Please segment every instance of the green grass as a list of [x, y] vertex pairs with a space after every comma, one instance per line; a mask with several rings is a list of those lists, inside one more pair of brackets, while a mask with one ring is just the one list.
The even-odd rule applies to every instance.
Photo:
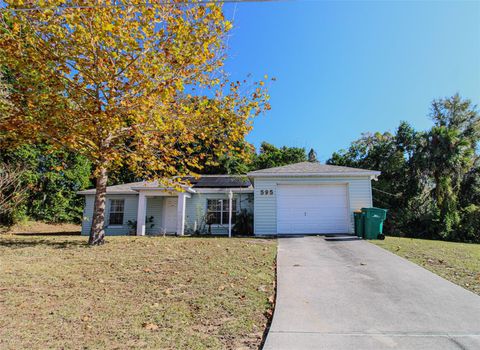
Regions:
[[137, 237], [108, 237], [105, 245], [92, 248], [85, 245], [86, 238], [75, 236], [0, 236], [0, 349], [28, 349], [60, 348], [64, 349], [131, 348], [160, 349], [255, 349], [259, 347], [269, 317], [274, 286], [276, 244], [275, 240], [213, 238]]
[[472, 244], [416, 239], [393, 237], [386, 237], [385, 241], [370, 241], [373, 243], [394, 253], [420, 265], [444, 278], [453, 282], [480, 295], [480, 244]]

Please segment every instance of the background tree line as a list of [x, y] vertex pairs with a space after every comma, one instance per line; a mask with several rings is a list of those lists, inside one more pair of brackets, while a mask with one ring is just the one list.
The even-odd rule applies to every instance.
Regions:
[[79, 223], [81, 219], [83, 210], [83, 199], [75, 193], [91, 186], [91, 166], [89, 161], [83, 157], [72, 152], [54, 150], [46, 145], [24, 145], [12, 151], [3, 150], [0, 154], [0, 179], [7, 176], [14, 177], [15, 181], [11, 181], [2, 188], [2, 193], [6, 195], [10, 192], [16, 191], [12, 198], [13, 203], [5, 203], [0, 212], [0, 225], [8, 226], [27, 219], [44, 221], [52, 223], [67, 222]]
[[[53, 223], [66, 222], [80, 223], [83, 209], [83, 197], [76, 195], [77, 191], [93, 187], [93, 182], [91, 178], [92, 166], [88, 159], [71, 151], [59, 151], [47, 145], [24, 145], [13, 150], [4, 149], [0, 151], [0, 178], [6, 178], [7, 172], [10, 178], [15, 179], [2, 187], [2, 192], [17, 200], [10, 199], [11, 205], [5, 205], [4, 210], [0, 210], [0, 225], [8, 226], [26, 219], [37, 220]], [[262, 143], [258, 153], [254, 149], [252, 145], [245, 142], [243, 146], [248, 148], [248, 155], [246, 160], [234, 154], [230, 156], [223, 156], [218, 158], [215, 165], [204, 165], [204, 174], [243, 174], [251, 170], [266, 168], [304, 161], [309, 158], [303, 148], [285, 146], [278, 148], [266, 142]], [[109, 185], [113, 185], [143, 180], [125, 165], [113, 173], [109, 179]], [[311, 160], [314, 153], [311, 149]], [[16, 197], [12, 192], [16, 191]]]
[[401, 122], [394, 133], [387, 132], [362, 135], [360, 139], [352, 143], [348, 149], [335, 152], [326, 163], [340, 165], [378, 170], [382, 173], [377, 182], [373, 182], [374, 205], [389, 209], [385, 229], [388, 234], [415, 237], [470, 242], [480, 242], [480, 165], [478, 149], [478, 143], [480, 135], [480, 120], [477, 108], [468, 100], [462, 99], [458, 94], [449, 98], [432, 101], [430, 117], [434, 124], [428, 131], [418, 131], [406, 122]]
[[[471, 242], [480, 242], [480, 164], [478, 146], [480, 135], [480, 118], [477, 108], [469, 101], [457, 96], [432, 101], [430, 117], [434, 123], [430, 130], [418, 131], [406, 122], [401, 122], [395, 132], [373, 133], [364, 134], [347, 149], [336, 152], [327, 160], [328, 164], [347, 166], [378, 170], [382, 173], [377, 182], [372, 183], [374, 194], [374, 205], [389, 210], [385, 228], [387, 234], [424, 238]], [[76, 191], [93, 186], [90, 180], [91, 166], [88, 160], [72, 152], [54, 150], [45, 145], [37, 146], [22, 146], [14, 151], [2, 151], [0, 158], [3, 167], [8, 166], [21, 169], [18, 179], [26, 188], [24, 199], [17, 208], [1, 215], [2, 224], [10, 224], [24, 217], [50, 222], [80, 222], [82, 209], [82, 198], [76, 195]], [[242, 150], [242, 155], [237, 156], [234, 151], [219, 157], [211, 164], [204, 164], [202, 174], [244, 174], [249, 171], [305, 161], [317, 161], [315, 151], [297, 147], [278, 147], [263, 141], [257, 152], [251, 144], [243, 141], [236, 147]], [[142, 180], [125, 166], [110, 175], [109, 185]]]

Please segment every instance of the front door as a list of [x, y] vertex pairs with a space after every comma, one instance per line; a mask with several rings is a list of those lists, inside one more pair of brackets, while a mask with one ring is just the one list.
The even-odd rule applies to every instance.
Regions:
[[164, 202], [163, 219], [164, 224], [163, 225], [167, 233], [177, 232], [177, 207], [178, 201], [177, 197], [167, 197]]

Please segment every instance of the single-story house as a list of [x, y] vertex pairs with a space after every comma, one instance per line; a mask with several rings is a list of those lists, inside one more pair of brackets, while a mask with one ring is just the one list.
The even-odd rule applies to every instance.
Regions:
[[[321, 164], [316, 162], [302, 162], [284, 166], [254, 171], [244, 175], [204, 175], [197, 179], [191, 177], [189, 186], [180, 191], [170, 188], [159, 187], [155, 182], [139, 182], [107, 187], [106, 228], [107, 235], [175, 233], [179, 235], [196, 232], [218, 234], [228, 234], [236, 220], [242, 215], [253, 214], [253, 233], [257, 235], [354, 233], [353, 211], [372, 206], [372, 190], [371, 181], [376, 180], [381, 172], [354, 168]], [[78, 192], [85, 197], [85, 203], [82, 227], [82, 234], [88, 235], [91, 227], [95, 189]]]

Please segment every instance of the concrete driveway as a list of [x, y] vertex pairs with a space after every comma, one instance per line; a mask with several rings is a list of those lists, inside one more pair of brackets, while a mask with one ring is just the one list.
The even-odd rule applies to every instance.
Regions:
[[301, 237], [297, 238], [280, 238], [278, 248], [278, 272], [276, 309], [264, 349], [327, 349], [331, 350], [366, 349], [480, 349], [480, 297], [408, 261], [367, 242], [348, 237]]

